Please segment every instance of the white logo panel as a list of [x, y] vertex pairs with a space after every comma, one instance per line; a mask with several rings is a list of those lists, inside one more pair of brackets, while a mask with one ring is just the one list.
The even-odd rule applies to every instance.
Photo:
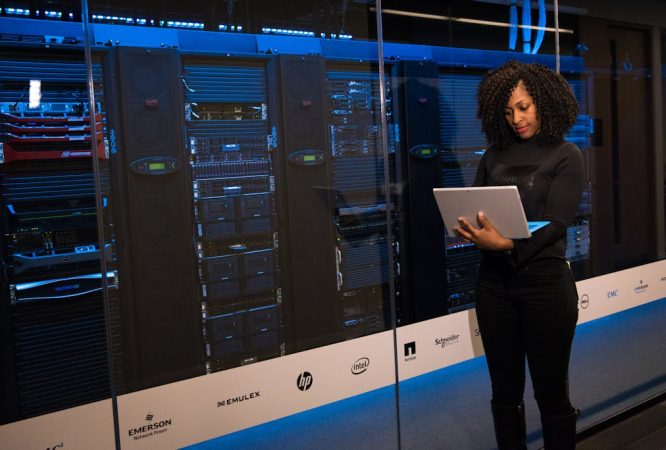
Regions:
[[55, 448], [66, 450], [115, 449], [115, 441], [113, 423], [112, 403], [110, 399], [93, 403], [0, 426], [0, 447], [8, 449], [32, 449], [41, 450]]
[[392, 330], [380, 333], [257, 363], [121, 396], [118, 401], [120, 421], [121, 443], [123, 449], [176, 448], [203, 441], [386, 386], [394, 384], [393, 345]]

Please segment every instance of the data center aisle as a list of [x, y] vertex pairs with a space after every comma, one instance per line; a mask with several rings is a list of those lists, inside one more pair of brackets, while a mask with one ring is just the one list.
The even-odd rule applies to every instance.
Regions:
[[599, 449], [610, 450], [663, 450], [666, 445], [666, 401], [657, 404], [607, 429], [593, 435], [579, 442], [577, 446], [577, 450], [595, 450]]
[[[575, 338], [571, 372], [573, 401], [583, 412], [578, 424], [578, 429], [583, 429], [643, 400], [666, 390], [666, 375], [663, 369], [666, 352], [666, 299], [658, 301], [579, 326]], [[402, 382], [400, 386], [400, 406], [402, 449], [424, 449], [489, 450], [495, 448], [493, 431], [488, 403], [490, 389], [484, 358], [480, 357]], [[388, 387], [195, 445], [191, 449], [368, 449], [397, 449], [394, 387]], [[663, 442], [664, 429], [657, 426], [666, 423], [666, 406], [662, 404], [656, 411], [657, 416], [639, 415], [627, 423], [627, 442], [635, 447], [617, 447], [649, 450], [662, 447], [647, 446], [654, 442]], [[531, 396], [532, 389], [528, 383], [526, 394], [528, 449], [540, 449], [542, 444], [537, 408]], [[580, 449], [614, 448], [605, 446], [595, 446], [596, 442], [609, 442], [600, 434], [598, 441], [594, 435], [581, 443]]]

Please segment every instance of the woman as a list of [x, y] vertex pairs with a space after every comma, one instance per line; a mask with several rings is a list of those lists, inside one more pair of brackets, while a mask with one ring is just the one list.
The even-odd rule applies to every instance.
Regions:
[[570, 403], [568, 392], [568, 369], [571, 347], [578, 315], [575, 281], [565, 258], [567, 228], [574, 218], [582, 195], [583, 179], [583, 160], [580, 150], [573, 144], [564, 142], [563, 136], [576, 120], [578, 106], [565, 79], [545, 66], [512, 61], [487, 74], [480, 84], [478, 92], [478, 113], [489, 145], [477, 170], [475, 185], [517, 185], [528, 221], [550, 221], [548, 225], [535, 232], [527, 239], [512, 240], [502, 237], [481, 211], [475, 225], [460, 217], [456, 232], [483, 251], [476, 289], [476, 311], [492, 384], [491, 406], [499, 450], [525, 448], [525, 420], [523, 399], [526, 357], [534, 388], [534, 393], [541, 415], [545, 450], [575, 449], [576, 420], [578, 412]]

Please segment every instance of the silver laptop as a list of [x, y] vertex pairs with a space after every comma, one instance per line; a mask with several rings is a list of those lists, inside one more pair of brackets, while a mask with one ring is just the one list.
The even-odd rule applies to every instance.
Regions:
[[477, 226], [477, 212], [482, 211], [494, 225], [502, 236], [512, 239], [529, 238], [532, 232], [550, 223], [546, 221], [534, 222], [527, 222], [518, 191], [517, 186], [485, 186], [483, 187], [444, 188], [434, 188], [433, 192], [447, 231], [452, 236], [456, 236], [453, 230], [458, 224], [458, 217], [464, 217], [472, 224]]

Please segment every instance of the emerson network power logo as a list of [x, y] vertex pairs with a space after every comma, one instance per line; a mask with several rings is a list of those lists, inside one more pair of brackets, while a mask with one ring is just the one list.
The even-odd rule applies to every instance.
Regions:
[[168, 431], [168, 427], [172, 425], [172, 419], [153, 420], [155, 415], [148, 411], [144, 419], [149, 423], [138, 427], [130, 428], [127, 435], [135, 440], [139, 440], [151, 437]]

